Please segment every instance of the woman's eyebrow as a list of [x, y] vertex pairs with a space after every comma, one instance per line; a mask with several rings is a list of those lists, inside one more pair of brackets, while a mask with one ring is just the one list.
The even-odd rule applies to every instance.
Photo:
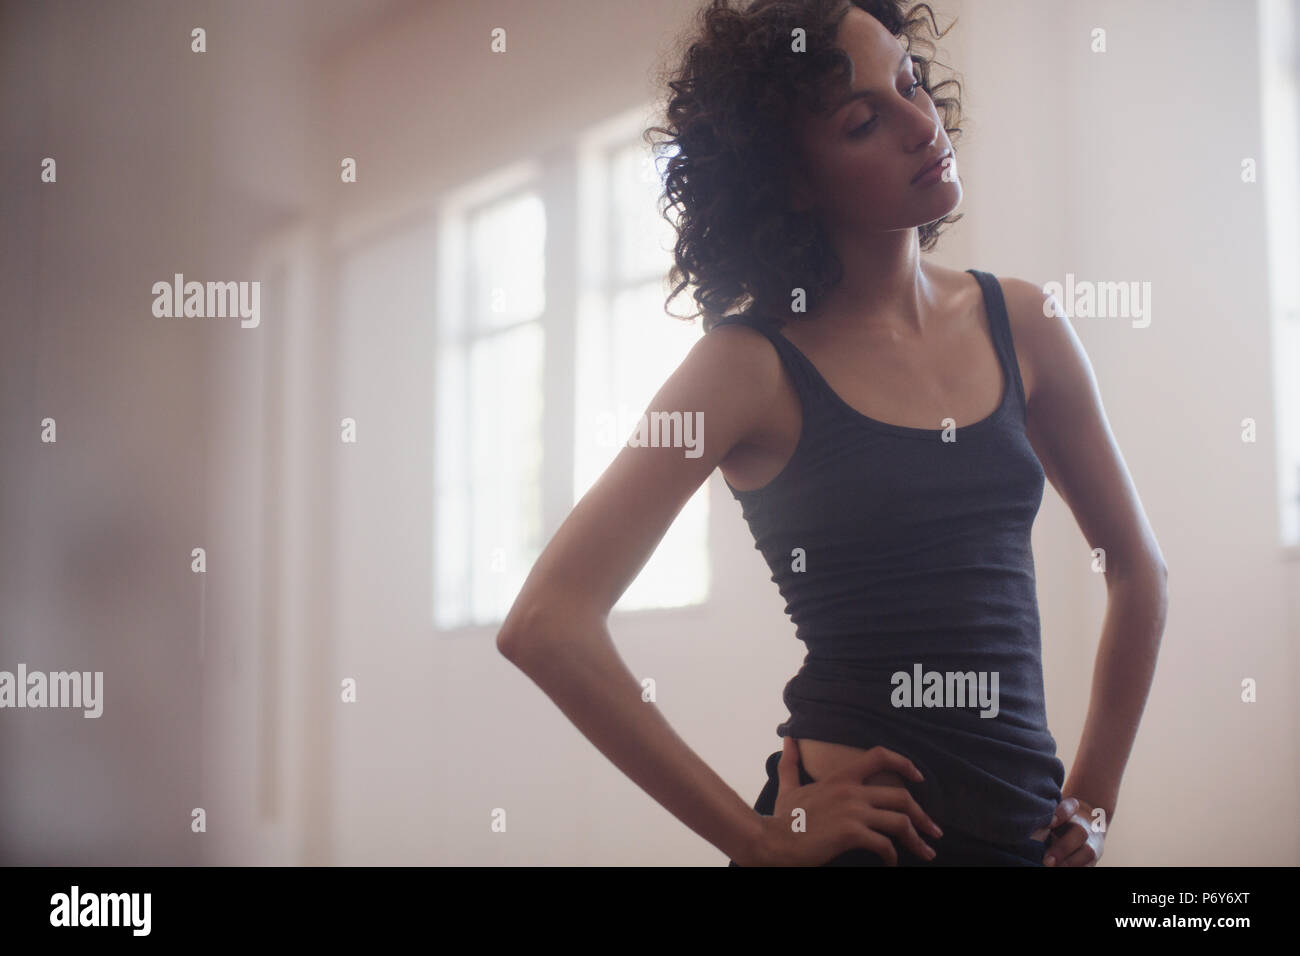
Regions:
[[[833, 108], [833, 112], [837, 111], [850, 102], [854, 100], [877, 95], [879, 91], [872, 89], [864, 89], [848, 93], [837, 102]], [[905, 51], [896, 68], [895, 73], [909, 58], [910, 54]]]

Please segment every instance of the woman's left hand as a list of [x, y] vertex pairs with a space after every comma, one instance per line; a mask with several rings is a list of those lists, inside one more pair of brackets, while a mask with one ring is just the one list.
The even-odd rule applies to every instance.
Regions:
[[1104, 851], [1105, 831], [1094, 831], [1092, 825], [1093, 806], [1077, 797], [1066, 797], [1059, 803], [1052, 821], [1044, 861], [1044, 866], [1095, 866]]

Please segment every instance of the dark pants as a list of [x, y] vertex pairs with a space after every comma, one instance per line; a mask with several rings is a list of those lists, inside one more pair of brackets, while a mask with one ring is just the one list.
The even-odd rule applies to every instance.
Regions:
[[[936, 858], [929, 860], [918, 857], [908, 848], [895, 845], [900, 866], [1041, 866], [1047, 843], [1027, 839], [1015, 845], [993, 844], [962, 832], [937, 820], [945, 834], [937, 838], [918, 827], [921, 838], [936, 850]], [[783, 752], [777, 751], [768, 758], [766, 766], [768, 779], [754, 806], [756, 812], [765, 816], [773, 816], [779, 783], [778, 766]], [[857, 848], [846, 851], [821, 866], [887, 866], [881, 857], [866, 848]], [[799, 777], [802, 786], [815, 782], [800, 764]], [[730, 867], [739, 865], [731, 860]]]

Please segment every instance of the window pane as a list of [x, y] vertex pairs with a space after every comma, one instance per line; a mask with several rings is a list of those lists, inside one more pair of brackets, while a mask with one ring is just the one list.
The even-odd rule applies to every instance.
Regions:
[[465, 410], [467, 390], [467, 371], [466, 350], [449, 346], [439, 356], [435, 378], [434, 485], [434, 625], [446, 629], [462, 626], [469, 621], [469, 519], [468, 444]]
[[[702, 332], [699, 326], [668, 317], [662, 309], [661, 282], [655, 280], [618, 294], [605, 316], [592, 309], [579, 323], [577, 414], [575, 425], [575, 503], [582, 497], [618, 453], [664, 381], [672, 374]], [[620, 610], [681, 606], [705, 601], [709, 590], [708, 532], [709, 487], [706, 481], [677, 516], [654, 554], [614, 608]]]
[[476, 214], [470, 223], [470, 245], [471, 302], [478, 328], [497, 328], [539, 317], [544, 309], [544, 271], [545, 215], [541, 198], [531, 192], [494, 205]]
[[474, 623], [492, 623], [503, 619], [541, 550], [542, 386], [543, 335], [540, 323], [533, 322], [481, 339], [471, 345], [469, 410], [470, 426], [470, 589]]
[[435, 476], [435, 577], [434, 622], [439, 629], [502, 621], [541, 548], [541, 500], [542, 331], [538, 323], [529, 323], [475, 342], [469, 349], [449, 348], [439, 362]]
[[615, 278], [620, 281], [637, 281], [652, 275], [663, 276], [671, 266], [671, 252], [676, 236], [672, 227], [659, 212], [659, 203], [663, 188], [661, 177], [663, 159], [656, 164], [648, 147], [636, 142], [613, 153], [610, 174]]

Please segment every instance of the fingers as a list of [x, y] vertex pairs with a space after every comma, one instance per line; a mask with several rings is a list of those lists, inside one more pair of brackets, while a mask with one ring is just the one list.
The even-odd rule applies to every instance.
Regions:
[[[938, 854], [921, 836], [917, 828], [921, 828], [939, 838], [943, 832], [922, 809], [911, 794], [901, 786], [850, 786], [841, 791], [855, 808], [868, 828], [868, 832], [881, 832], [892, 835], [893, 840], [885, 840], [892, 847], [905, 847], [921, 859], [932, 860]], [[897, 865], [897, 853], [885, 854], [880, 851], [880, 841], [872, 839], [866, 847], [887, 860], [894, 860], [888, 865]]]
[[1070, 853], [1065, 835], [1060, 840], [1058, 846], [1049, 849], [1054, 861], [1053, 866], [1096, 866], [1104, 847], [1104, 833], [1093, 832], [1083, 816], [1076, 816], [1071, 823], [1070, 834], [1079, 838], [1079, 846]]
[[825, 780], [848, 780], [856, 782], [883, 770], [889, 770], [918, 782], [924, 779], [918, 768], [907, 758], [882, 746], [877, 746], [870, 749], [858, 760], [847, 763], [837, 771], [827, 776]]
[[1053, 833], [1043, 860], [1044, 866], [1058, 866], [1070, 859], [1073, 854], [1088, 842], [1088, 829], [1077, 819], [1071, 822], [1063, 834]]
[[905, 846], [922, 859], [934, 859], [937, 854], [933, 847], [923, 840], [913, 825], [912, 821], [906, 813], [873, 807], [869, 807], [866, 814], [867, 823], [874, 830], [892, 834], [899, 844]]
[[[906, 781], [923, 782], [924, 776], [909, 758], [882, 746], [876, 746], [864, 752], [862, 756], [812, 784], [818, 790], [818, 811], [809, 808], [810, 815], [820, 816], [833, 805], [832, 817], [838, 816], [851, 828], [840, 837], [875, 854], [887, 865], [899, 866], [899, 850], [904, 847], [922, 860], [933, 860], [938, 854], [922, 837], [917, 828], [939, 839], [944, 831], [923, 811], [906, 786]], [[786, 736], [783, 740], [783, 748], [778, 767], [778, 793], [788, 793], [801, 787], [800, 757], [796, 739]], [[899, 783], [867, 785], [863, 781], [881, 773], [899, 775]]]
[[1064, 862], [1055, 865], [1062, 866], [1094, 866], [1099, 858], [1091, 841], [1085, 841], [1083, 846], [1065, 858]]
[[863, 786], [861, 790], [861, 796], [867, 805], [874, 808], [898, 811], [910, 818], [914, 825], [925, 830], [937, 838], [942, 837], [942, 830], [920, 806], [910, 792], [903, 788], [894, 786]]
[[1067, 797], [1058, 803], [1051, 822], [1048, 829], [1054, 829], [1071, 818], [1078, 808], [1078, 799], [1074, 797]]
[[864, 825], [857, 835], [857, 843], [882, 859], [887, 866], [899, 866], [898, 852], [892, 840], [883, 834]]

